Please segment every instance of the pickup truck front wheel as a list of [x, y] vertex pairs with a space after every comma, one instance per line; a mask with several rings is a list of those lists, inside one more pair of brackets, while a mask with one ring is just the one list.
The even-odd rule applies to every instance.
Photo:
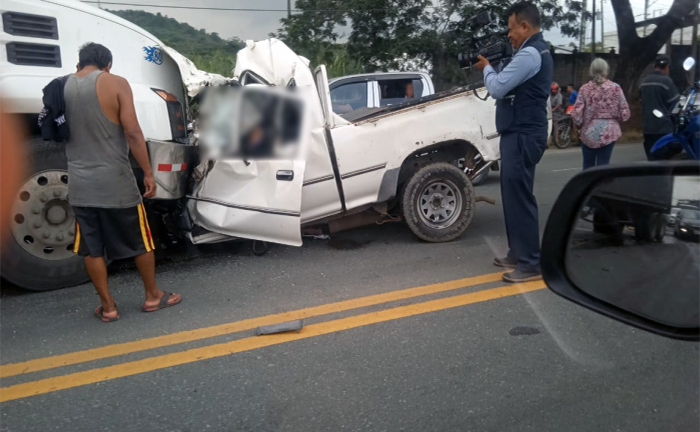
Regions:
[[402, 195], [402, 209], [404, 218], [412, 232], [421, 239], [430, 242], [447, 242], [459, 237], [467, 228], [472, 220], [475, 206], [473, 186], [466, 174], [456, 166], [448, 163], [435, 163], [422, 168], [412, 175], [407, 184]]

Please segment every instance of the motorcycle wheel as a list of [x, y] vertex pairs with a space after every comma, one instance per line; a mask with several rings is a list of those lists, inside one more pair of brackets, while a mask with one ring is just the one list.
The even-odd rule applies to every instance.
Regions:
[[571, 125], [567, 123], [563, 123], [558, 125], [555, 131], [554, 142], [557, 147], [561, 149], [567, 148], [571, 145], [572, 139], [572, 130]]

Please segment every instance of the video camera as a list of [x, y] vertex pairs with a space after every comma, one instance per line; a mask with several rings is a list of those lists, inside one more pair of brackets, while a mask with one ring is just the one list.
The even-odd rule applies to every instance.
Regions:
[[[474, 64], [478, 62], [478, 56], [483, 56], [493, 64], [498, 63], [513, 56], [513, 49], [507, 35], [508, 30], [499, 32], [490, 32], [483, 36], [470, 38], [462, 53], [458, 54], [458, 61], [461, 68], [469, 68]], [[474, 31], [489, 25], [493, 22], [489, 11], [484, 11], [468, 19], [468, 24], [471, 30]]]

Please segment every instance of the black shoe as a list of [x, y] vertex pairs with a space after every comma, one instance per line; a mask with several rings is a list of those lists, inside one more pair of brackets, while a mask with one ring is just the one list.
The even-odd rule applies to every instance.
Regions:
[[517, 266], [517, 262], [510, 261], [507, 257], [496, 257], [493, 262], [495, 266], [496, 266], [515, 269]]
[[518, 283], [534, 281], [542, 280], [541, 272], [537, 271], [522, 271], [517, 269], [513, 271], [503, 274], [502, 279], [507, 282], [514, 283]]

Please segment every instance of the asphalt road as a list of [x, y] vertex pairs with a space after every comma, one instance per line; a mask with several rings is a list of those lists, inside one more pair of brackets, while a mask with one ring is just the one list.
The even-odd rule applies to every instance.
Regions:
[[[698, 344], [665, 339], [604, 318], [561, 299], [538, 283], [506, 287], [490, 262], [506, 249], [501, 205], [480, 203], [467, 234], [449, 244], [427, 244], [416, 240], [404, 225], [396, 224], [363, 228], [337, 235], [331, 240], [308, 240], [302, 248], [276, 246], [265, 257], [257, 257], [242, 245], [212, 247], [193, 256], [171, 255], [157, 267], [160, 288], [184, 294], [182, 305], [151, 314], [140, 313], [142, 290], [137, 272], [128, 265], [111, 274], [111, 285], [123, 319], [104, 325], [91, 314], [99, 300], [90, 285], [46, 293], [28, 293], [5, 287], [0, 302], [1, 384], [0, 431], [583, 431], [692, 431], [700, 429]], [[542, 227], [564, 182], [578, 172], [582, 157], [577, 149], [548, 152], [538, 167], [536, 185]], [[255, 337], [256, 326], [304, 317], [305, 328], [299, 333]], [[613, 154], [613, 163], [642, 161], [642, 145], [620, 145]], [[493, 173], [477, 193], [499, 199], [498, 174]]]
[[575, 244], [567, 255], [566, 264], [571, 280], [590, 295], [628, 310], [670, 325], [682, 327], [697, 327], [700, 313], [700, 244], [695, 241], [687, 241], [673, 236], [673, 228], [667, 227], [662, 242], [636, 242], [634, 228], [627, 227], [620, 237], [593, 232], [593, 224], [578, 220]]

